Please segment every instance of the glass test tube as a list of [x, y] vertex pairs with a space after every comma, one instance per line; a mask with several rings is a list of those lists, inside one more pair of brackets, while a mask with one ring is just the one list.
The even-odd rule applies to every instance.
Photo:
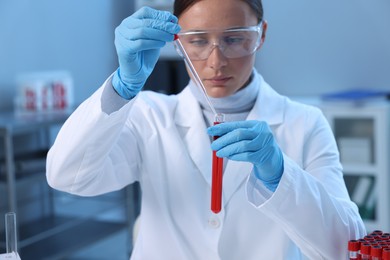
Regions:
[[16, 214], [13, 212], [9, 212], [5, 214], [5, 218], [6, 236], [6, 253], [8, 254], [13, 253], [17, 254], [17, 235], [16, 218]]
[[[213, 151], [212, 164], [212, 175], [211, 198], [211, 209], [214, 213], [218, 213], [221, 211], [222, 199], [222, 194], [223, 172], [223, 158], [219, 157], [217, 157], [216, 152], [217, 151]], [[224, 114], [216, 114], [215, 116], [214, 125], [224, 122], [225, 118], [224, 119]], [[219, 137], [218, 136], [214, 136], [214, 140], [215, 140]]]

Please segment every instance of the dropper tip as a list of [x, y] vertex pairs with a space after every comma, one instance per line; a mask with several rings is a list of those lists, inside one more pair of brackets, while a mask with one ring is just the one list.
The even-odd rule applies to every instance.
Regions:
[[221, 123], [225, 121], [225, 115], [222, 113], [215, 113], [215, 116], [214, 121], [218, 123]]

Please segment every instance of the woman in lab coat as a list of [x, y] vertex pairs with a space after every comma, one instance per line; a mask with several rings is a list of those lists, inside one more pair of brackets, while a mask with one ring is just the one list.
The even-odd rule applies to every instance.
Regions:
[[[356, 205], [350, 200], [343, 179], [338, 150], [330, 128], [322, 113], [316, 108], [298, 103], [276, 93], [254, 68], [255, 53], [263, 44], [267, 27], [260, 0], [176, 0], [173, 14], [144, 7], [124, 20], [115, 31], [115, 41], [120, 67], [92, 96], [80, 105], [63, 126], [48, 155], [47, 166], [47, 178], [50, 185], [56, 189], [84, 196], [93, 196], [120, 189], [138, 180], [142, 190], [142, 203], [139, 232], [132, 255], [133, 259], [347, 259], [347, 240], [363, 237], [365, 230]], [[140, 91], [158, 59], [160, 48], [167, 42], [174, 41], [174, 34], [178, 34], [201, 79], [216, 111], [225, 114], [225, 123], [212, 127], [214, 114], [201, 90], [192, 80], [179, 95], [165, 95], [147, 91]], [[224, 160], [222, 209], [217, 215], [210, 210], [212, 149]], [[221, 136], [212, 143], [212, 136]]]

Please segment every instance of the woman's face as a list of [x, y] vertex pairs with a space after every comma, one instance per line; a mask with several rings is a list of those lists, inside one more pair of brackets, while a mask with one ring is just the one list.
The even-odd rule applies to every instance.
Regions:
[[[253, 26], [257, 25], [257, 18], [249, 5], [243, 1], [231, 0], [201, 0], [193, 5], [180, 15], [179, 19], [179, 23], [183, 31], [195, 30], [204, 31], [211, 30], [223, 30], [231, 28]], [[231, 95], [246, 85], [251, 74], [255, 59], [255, 54], [238, 58], [226, 58], [217, 46], [211, 52], [208, 58], [204, 60], [191, 60], [207, 91], [208, 95], [215, 98], [220, 97], [225, 97]], [[262, 41], [264, 39], [266, 24], [264, 24]]]

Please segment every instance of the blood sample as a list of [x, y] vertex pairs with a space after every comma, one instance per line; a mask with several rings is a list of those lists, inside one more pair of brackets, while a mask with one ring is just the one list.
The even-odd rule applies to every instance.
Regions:
[[380, 230], [375, 230], [362, 238], [354, 240], [350, 240], [348, 243], [348, 253], [349, 259], [358, 259], [381, 260], [390, 260], [390, 233], [386, 233]]
[[384, 250], [383, 248], [382, 255], [382, 260], [390, 260], [390, 248], [385, 248]]
[[376, 246], [371, 246], [371, 251], [370, 256], [371, 254], [371, 260], [382, 260], [382, 247], [378, 246], [380, 245], [374, 245]]
[[372, 235], [368, 235], [363, 238], [367, 241], [375, 241], [375, 237]]
[[379, 238], [380, 240], [385, 241], [389, 240], [390, 238], [390, 236], [388, 235], [384, 235], [382, 234]]
[[[223, 158], [217, 157], [216, 152], [217, 151], [213, 151], [212, 158], [212, 174], [211, 197], [211, 210], [216, 214], [220, 212], [221, 211], [222, 199], [222, 194], [223, 172]], [[222, 114], [217, 114], [215, 117], [214, 125], [224, 122], [224, 115]], [[214, 140], [218, 138], [217, 136], [214, 136]]]
[[355, 260], [360, 259], [359, 252], [360, 249], [360, 245], [359, 241], [355, 240], [351, 240], [348, 242], [348, 246], [349, 258], [351, 260]]
[[370, 253], [371, 245], [368, 243], [362, 243], [360, 246], [360, 251], [361, 259], [364, 260], [369, 260], [370, 258]]
[[383, 231], [381, 230], [375, 230], [371, 232], [371, 235], [382, 235], [383, 233]]

